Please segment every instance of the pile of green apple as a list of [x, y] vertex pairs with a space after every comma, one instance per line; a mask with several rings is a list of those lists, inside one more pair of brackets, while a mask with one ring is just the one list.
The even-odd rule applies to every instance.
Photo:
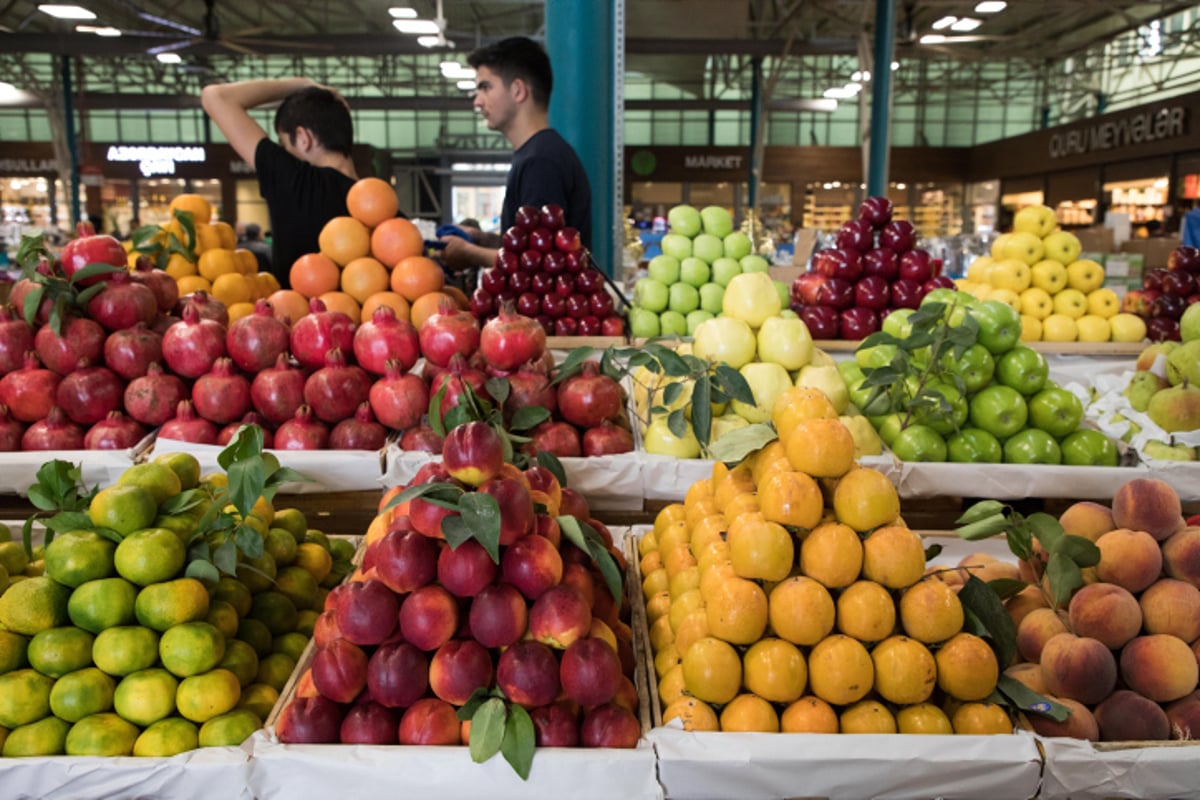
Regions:
[[[855, 352], [855, 359], [838, 364], [853, 402], [863, 409], [888, 448], [901, 460], [932, 462], [1047, 464], [1117, 466], [1119, 456], [1114, 442], [1099, 431], [1081, 428], [1084, 408], [1078, 396], [1049, 380], [1047, 362], [1040, 353], [1019, 343], [1022, 327], [1019, 313], [1003, 301], [976, 301], [953, 290], [934, 290], [922, 302], [922, 307], [938, 301], [946, 306], [941, 323], [958, 328], [968, 315], [978, 324], [977, 338], [957, 360], [948, 351], [932, 366], [924, 348], [914, 351], [906, 374], [899, 376], [909, 393], [915, 396], [921, 384], [946, 401], [937, 408], [883, 408], [863, 383], [871, 370], [893, 364], [898, 345], [866, 342]], [[911, 309], [898, 309], [883, 320], [883, 333], [905, 341], [912, 332]]]
[[[742, 273], [767, 273], [770, 262], [753, 252], [752, 240], [744, 233], [733, 230], [733, 220], [727, 209], [717, 206], [708, 206], [699, 211], [690, 205], [678, 205], [668, 211], [670, 231], [661, 241], [662, 254], [654, 257], [648, 264], [647, 276], [636, 281], [629, 317], [632, 336], [637, 338], [692, 335], [701, 323], [722, 313], [724, 294], [731, 280]], [[787, 303], [787, 286], [779, 281], [776, 289], [785, 308]]]

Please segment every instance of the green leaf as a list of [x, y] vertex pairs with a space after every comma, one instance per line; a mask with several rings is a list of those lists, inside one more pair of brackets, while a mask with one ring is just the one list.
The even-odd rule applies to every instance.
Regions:
[[613, 598], [619, 601], [623, 596], [623, 581], [619, 568], [598, 532], [585, 522], [581, 521], [570, 515], [564, 515], [557, 518], [562, 534], [573, 544], [591, 557], [598, 567]]
[[986, 637], [990, 634], [986, 627], [971, 609], [964, 607], [964, 623], [961, 631], [982, 637]]
[[34, 484], [29, 487], [28, 492], [28, 497], [32, 505], [40, 510], [47, 511], [52, 511], [57, 510], [59, 504], [56, 499], [51, 497], [45, 488], [39, 484]]
[[459, 404], [452, 407], [448, 410], [443, 419], [445, 430], [449, 432], [462, 425], [479, 419], [479, 415], [475, 414], [469, 406], [462, 401], [465, 395], [460, 395]]
[[551, 415], [548, 409], [538, 406], [531, 406], [519, 409], [513, 414], [510, 424], [510, 428], [514, 431], [521, 431], [528, 430], [545, 421], [550, 419]]
[[249, 558], [260, 558], [265, 550], [262, 537], [257, 530], [247, 525], [238, 525], [234, 530], [232, 541], [236, 543], [236, 547]]
[[1051, 552], [1060, 553], [1069, 558], [1079, 567], [1091, 567], [1097, 565], [1100, 559], [1100, 551], [1094, 543], [1086, 538], [1075, 535], [1064, 535], [1055, 542]]
[[863, 339], [856, 350], [856, 352], [866, 350], [879, 345], [894, 345], [898, 346], [904, 341], [882, 330], [869, 335]]
[[450, 483], [433, 482], [435, 483], [424, 483], [409, 487], [396, 496], [385, 508], [385, 510], [417, 498], [422, 497], [428, 500], [441, 500], [456, 504], [465, 492], [459, 487]]
[[561, 487], [567, 487], [567, 478], [564, 467], [558, 457], [549, 451], [541, 450], [537, 452], [537, 464], [550, 471], [558, 481]]
[[463, 522], [477, 540], [489, 554], [495, 563], [499, 564], [499, 543], [501, 531], [501, 518], [499, 504], [493, 496], [480, 492], [472, 492], [463, 495], [459, 502]]
[[1068, 708], [1035, 692], [1013, 677], [1002, 672], [997, 680], [997, 690], [1016, 707], [1025, 711], [1039, 714], [1060, 722], [1066, 720], [1072, 711]]
[[[176, 209], [173, 214], [180, 224], [185, 234], [187, 240], [186, 247], [187, 251], [194, 251], [196, 242], [196, 232], [194, 216], [192, 212]], [[207, 223], [207, 220], [202, 221]]]
[[1052, 552], [1049, 556], [1046, 567], [1046, 576], [1049, 582], [1050, 588], [1057, 605], [1063, 606], [1068, 602], [1073, 592], [1083, 584], [1082, 574], [1078, 566], [1070, 557], [1062, 553]]
[[[38, 516], [36, 514], [27, 518], [22, 525], [22, 540], [23, 548], [27, 557], [32, 560], [33, 555], [32, 536], [33, 525]], [[50, 539], [47, 539], [47, 545]]]
[[74, 511], [64, 511], [45, 521], [45, 526], [57, 533], [61, 533], [73, 530], [92, 530], [95, 526], [91, 518], [87, 513]]
[[740, 372], [725, 364], [718, 364], [714, 372], [715, 383], [728, 398], [751, 405], [755, 405], [755, 399], [753, 393], [745, 379]]
[[678, 409], [669, 413], [668, 420], [668, 428], [672, 434], [678, 438], [684, 438], [687, 432], [688, 423], [684, 415], [683, 409]]
[[106, 281], [91, 285], [81, 291], [76, 297], [76, 306], [85, 307], [89, 301], [107, 287]]
[[227, 468], [230, 501], [244, 518], [249, 516], [255, 503], [262, 494], [265, 484], [265, 466], [260, 454], [246, 459], [234, 461]]
[[218, 455], [218, 463], [223, 469], [228, 470], [234, 461], [248, 459], [256, 455], [261, 455], [263, 448], [263, 433], [261, 428], [256, 425], [246, 425], [239, 428], [229, 443]]
[[1032, 539], [1027, 526], [1013, 526], [1005, 531], [1006, 538], [1010, 551], [1020, 559], [1027, 561], [1032, 558], [1033, 553], [1032, 546]]
[[102, 526], [95, 526], [90, 529], [95, 533], [119, 545], [124, 540], [124, 536], [116, 530]]
[[943, 550], [943, 545], [936, 543], [926, 546], [924, 554], [926, 562], [927, 562], [937, 557]]
[[151, 224], [141, 226], [133, 231], [131, 238], [136, 248], [152, 240], [157, 236], [161, 229], [158, 225]]
[[159, 507], [159, 513], [165, 515], [171, 515], [183, 513], [199, 506], [204, 502], [204, 495], [202, 491], [195, 489], [191, 489], [172, 496], [163, 502]]
[[966, 581], [959, 593], [959, 598], [965, 609], [969, 608], [990, 635], [999, 663], [1003, 665], [1010, 664], [1016, 652], [1016, 633], [1014, 624], [997, 593], [980, 579], [972, 575]]
[[1009, 525], [1009, 520], [1002, 514], [998, 513], [988, 517], [980, 519], [970, 524], [959, 527], [955, 532], [962, 538], [969, 541], [975, 541], [988, 538], [1006, 530]]
[[272, 472], [268, 477], [266, 483], [267, 489], [276, 489], [283, 484], [291, 482], [308, 483], [321, 483], [320, 481], [287, 467], [279, 467]]
[[694, 386], [691, 407], [691, 419], [693, 432], [702, 448], [706, 451], [711, 438], [712, 416], [711, 393], [711, 383], [707, 375], [703, 375], [696, 380]]
[[679, 381], [675, 381], [670, 383], [664, 388], [662, 398], [662, 403], [667, 406], [674, 405], [680, 397], [684, 389], [684, 383]]
[[1003, 600], [1015, 595], [1027, 588], [1029, 584], [1020, 580], [1004, 578], [998, 578], [987, 581], [987, 585]]
[[1025, 520], [1031, 530], [1033, 535], [1048, 552], [1053, 551], [1055, 544], [1064, 534], [1062, 527], [1056, 518], [1051, 515], [1042, 512], [1038, 512], [1028, 516]]
[[549, 385], [555, 385], [577, 374], [581, 369], [583, 364], [595, 352], [593, 347], [579, 347], [571, 350], [559, 365]]
[[714, 459], [727, 463], [739, 462], [751, 454], [778, 438], [773, 426], [763, 423], [757, 423], [728, 432], [709, 447], [710, 454]]
[[960, 525], [968, 525], [1003, 512], [1006, 507], [1004, 504], [994, 500], [984, 500], [986, 501], [977, 502], [963, 513], [956, 522]]
[[24, 318], [27, 323], [31, 325], [35, 325], [37, 313], [46, 291], [44, 285], [37, 285], [24, 297], [22, 312]]
[[687, 362], [677, 353], [672, 349], [659, 345], [647, 345], [647, 350], [652, 352], [662, 366], [664, 374], [671, 377], [686, 377], [691, 375], [692, 371]]
[[473, 763], [483, 763], [499, 752], [505, 735], [508, 712], [504, 701], [497, 698], [491, 698], [480, 705], [471, 719], [469, 750]]
[[511, 384], [507, 378], [499, 377], [488, 379], [485, 384], [485, 388], [487, 392], [494, 400], [497, 406], [503, 406], [511, 392]]
[[610, 346], [604, 350], [600, 362], [600, 369], [602, 373], [611, 378], [618, 381], [626, 374], [616, 362], [615, 352], [615, 348]]
[[227, 540], [214, 551], [212, 555], [212, 561], [214, 565], [219, 571], [228, 575], [236, 575], [238, 560], [238, 550], [237, 545], [234, 540]]
[[523, 780], [528, 780], [535, 751], [536, 738], [534, 726], [528, 713], [523, 707], [513, 704], [509, 712], [501, 750], [503, 757]]
[[220, 580], [220, 575], [217, 569], [212, 563], [202, 560], [196, 560], [189, 563], [185, 572], [186, 577], [193, 578], [207, 584], [214, 584]]
[[123, 272], [128, 272], [126, 268], [114, 266], [110, 264], [102, 263], [90, 263], [85, 266], [71, 275], [68, 282], [73, 286], [87, 279], [103, 275], [108, 275]]
[[457, 718], [461, 723], [470, 720], [480, 706], [491, 694], [490, 690], [486, 687], [477, 687], [465, 704], [458, 709], [457, 714]]
[[446, 431], [440, 409], [448, 389], [448, 385], [444, 382], [440, 389], [430, 397], [427, 415], [432, 429], [438, 436], [445, 437]]

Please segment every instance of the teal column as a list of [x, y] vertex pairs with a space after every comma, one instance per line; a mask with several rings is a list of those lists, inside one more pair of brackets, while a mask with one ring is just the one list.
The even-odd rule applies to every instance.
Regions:
[[63, 188], [70, 193], [68, 206], [71, 214], [70, 227], [73, 232], [82, 218], [79, 199], [80, 177], [80, 161], [76, 133], [76, 127], [73, 100], [73, 86], [70, 56], [61, 57], [60, 73], [63, 96], [64, 112], [64, 120], [68, 149], [70, 156], [70, 185]]
[[597, 264], [610, 276], [620, 271], [623, 233], [620, 212], [624, 202], [617, 191], [621, 157], [616, 121], [624, 117], [617, 105], [624, 103], [623, 92], [617, 92], [618, 49], [623, 57], [624, 37], [618, 37], [618, 27], [623, 27], [624, 0], [545, 0], [545, 42], [555, 76], [549, 110], [549, 122], [575, 149], [587, 173], [591, 189], [592, 230], [590, 247]]
[[894, 0], [876, 0], [871, 105], [867, 192], [869, 196], [887, 196], [890, 123], [890, 96], [895, 27], [894, 18]]

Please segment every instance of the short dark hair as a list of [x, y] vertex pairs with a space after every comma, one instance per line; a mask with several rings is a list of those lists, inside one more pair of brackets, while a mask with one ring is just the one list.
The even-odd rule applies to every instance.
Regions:
[[274, 122], [276, 132], [294, 137], [297, 129], [302, 127], [310, 130], [326, 150], [348, 156], [352, 155], [353, 125], [349, 111], [341, 100], [332, 92], [324, 88], [309, 87], [289, 95], [277, 109]]
[[244, 235], [247, 240], [256, 240], [262, 235], [261, 227], [256, 223], [247, 223], [244, 228]]
[[507, 86], [515, 79], [520, 79], [528, 85], [534, 101], [543, 108], [548, 108], [553, 82], [552, 70], [549, 58], [542, 46], [527, 37], [512, 37], [473, 51], [468, 58], [468, 63], [472, 68], [486, 67], [500, 76]]

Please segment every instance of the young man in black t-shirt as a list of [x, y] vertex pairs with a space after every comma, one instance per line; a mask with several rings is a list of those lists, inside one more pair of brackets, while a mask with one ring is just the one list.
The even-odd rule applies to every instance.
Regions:
[[[502, 230], [513, 225], [517, 209], [524, 205], [558, 204], [564, 209], [567, 224], [578, 229], [585, 246], [591, 246], [591, 192], [586, 173], [575, 151], [548, 123], [548, 108], [553, 82], [549, 58], [540, 45], [525, 37], [513, 37], [477, 50], [469, 56], [468, 63], [476, 69], [477, 88], [473, 104], [492, 130], [498, 130], [509, 140], [515, 151], [507, 182], [501, 217]], [[448, 267], [491, 266], [497, 251], [456, 237], [445, 237], [446, 245], [443, 257]]]
[[[283, 287], [288, 287], [290, 267], [301, 255], [318, 251], [318, 235], [329, 218], [348, 215], [345, 196], [357, 178], [351, 155], [353, 131], [348, 105], [337, 92], [301, 78], [208, 85], [201, 94], [203, 108], [222, 131], [236, 152], [257, 170], [261, 196], [267, 201], [273, 239], [272, 271]], [[280, 143], [276, 145], [248, 112], [251, 108], [282, 101], [273, 120]]]

